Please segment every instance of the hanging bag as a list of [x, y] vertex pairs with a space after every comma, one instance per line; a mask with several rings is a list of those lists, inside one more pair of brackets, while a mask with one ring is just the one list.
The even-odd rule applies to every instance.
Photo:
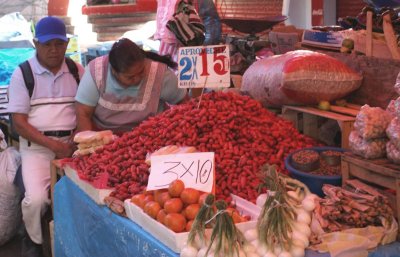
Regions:
[[190, 1], [181, 0], [178, 4], [177, 9], [172, 18], [167, 22], [166, 26], [176, 37], [184, 46], [193, 46], [202, 45], [205, 39], [205, 28], [197, 12], [194, 7]]

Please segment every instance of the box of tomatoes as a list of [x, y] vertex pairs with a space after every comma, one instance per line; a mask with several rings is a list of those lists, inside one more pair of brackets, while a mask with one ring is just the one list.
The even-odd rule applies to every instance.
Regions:
[[[178, 254], [185, 245], [187, 241], [191, 225], [207, 194], [200, 191], [197, 193], [192, 189], [188, 188], [178, 196], [170, 196], [167, 190], [158, 190], [152, 193], [145, 193], [133, 196], [132, 199], [128, 199], [124, 201], [125, 208], [128, 218], [135, 222], [145, 230], [151, 234], [157, 239]], [[261, 210], [258, 206], [239, 197], [233, 195], [232, 197], [235, 207], [234, 211], [232, 208], [227, 211], [232, 211], [237, 215], [232, 215], [237, 228], [243, 232], [256, 227], [258, 217]], [[210, 229], [205, 233], [212, 233]]]

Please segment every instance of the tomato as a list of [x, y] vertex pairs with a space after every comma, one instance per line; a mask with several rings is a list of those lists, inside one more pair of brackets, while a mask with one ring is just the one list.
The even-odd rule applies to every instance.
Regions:
[[166, 191], [161, 193], [156, 196], [155, 195], [155, 200], [159, 203], [161, 207], [164, 207], [165, 202], [170, 199], [171, 199], [171, 197], [169, 193], [167, 192], [169, 191]]
[[146, 196], [143, 194], [137, 194], [133, 196], [132, 195], [131, 202], [143, 209], [144, 205], [145, 205], [145, 201], [144, 201]]
[[181, 199], [179, 198], [172, 198], [168, 200], [164, 203], [164, 208], [167, 213], [177, 213], [181, 212], [183, 207], [183, 203]]
[[181, 180], [177, 179], [170, 183], [169, 188], [168, 186], [168, 191], [172, 198], [173, 197], [179, 197], [182, 192], [185, 188], [184, 182]]
[[200, 205], [197, 203], [193, 204], [191, 204], [186, 207], [185, 210], [185, 216], [188, 220], [192, 220], [195, 219], [196, 216], [200, 209]]
[[168, 228], [177, 233], [182, 232], [185, 230], [186, 226], [186, 220], [184, 216], [182, 214], [178, 213], [170, 213], [165, 216], [165, 224]]
[[161, 206], [157, 202], [153, 201], [150, 201], [146, 203], [143, 209], [145, 213], [149, 215], [151, 217], [155, 219], [156, 219], [157, 216], [159, 211], [161, 210]]
[[240, 214], [236, 209], [230, 207], [229, 206], [226, 210], [232, 218], [234, 223], [236, 224], [237, 223], [243, 222], [244, 220]]
[[183, 203], [188, 205], [191, 204], [198, 203], [200, 194], [198, 190], [190, 188], [185, 188], [180, 195], [181, 200], [182, 198]]
[[167, 214], [164, 209], [161, 209], [158, 213], [156, 218], [158, 222], [162, 223], [163, 225], [165, 222], [165, 218]]
[[189, 220], [186, 224], [185, 231], [188, 232], [191, 230], [192, 225], [194, 221], [195, 220]]

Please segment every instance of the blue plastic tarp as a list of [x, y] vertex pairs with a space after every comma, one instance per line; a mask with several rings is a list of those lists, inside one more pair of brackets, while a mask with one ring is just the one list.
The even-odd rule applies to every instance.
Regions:
[[0, 49], [0, 86], [7, 85], [9, 85], [11, 77], [12, 74], [19, 64], [30, 58], [34, 55], [36, 49], [32, 48], [3, 48], [5, 49]]
[[[138, 257], [178, 257], [179, 255], [163, 244], [132, 221], [112, 213], [107, 207], [99, 206], [68, 178], [64, 176], [55, 186], [54, 203], [54, 246], [55, 256], [60, 257], [123, 257], [127, 256]], [[379, 247], [368, 255], [368, 257], [400, 257], [400, 242], [396, 242], [389, 245]], [[306, 250], [306, 257], [330, 257], [329, 253], [320, 253], [310, 250]]]
[[130, 256], [135, 257], [177, 257], [179, 255], [171, 250], [129, 219], [117, 215], [113, 213], [106, 207], [98, 205], [68, 178], [64, 176], [55, 186], [54, 203], [54, 244], [55, 256], [60, 257], [126, 257]]

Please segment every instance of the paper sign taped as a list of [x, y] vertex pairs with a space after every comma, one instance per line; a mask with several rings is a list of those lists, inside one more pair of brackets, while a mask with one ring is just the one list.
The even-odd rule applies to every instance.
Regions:
[[148, 181], [147, 190], [155, 190], [164, 188], [168, 188], [169, 184], [174, 180], [179, 179], [183, 181], [186, 188], [193, 188], [205, 192], [211, 192], [212, 190], [214, 179], [214, 152], [202, 152], [200, 153], [191, 153], [151, 156], [151, 170]]
[[178, 88], [211, 88], [230, 87], [230, 68], [229, 45], [214, 45], [212, 46], [206, 46], [184, 47], [179, 48], [178, 53]]

